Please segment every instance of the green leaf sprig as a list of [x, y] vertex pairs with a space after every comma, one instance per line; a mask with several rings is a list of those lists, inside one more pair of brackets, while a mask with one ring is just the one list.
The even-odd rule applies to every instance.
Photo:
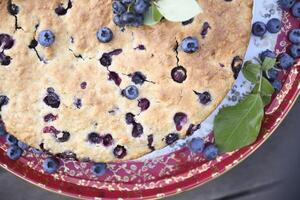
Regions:
[[255, 84], [255, 86], [251, 94], [245, 97], [241, 102], [234, 106], [222, 108], [216, 117], [214, 123], [214, 132], [215, 142], [217, 146], [221, 152], [230, 152], [243, 147], [251, 144], [255, 142], [257, 138], [260, 131], [264, 115], [264, 106], [270, 103], [272, 95], [275, 91], [271, 84], [263, 75], [263, 73], [274, 67], [276, 60], [266, 57], [262, 63], [255, 64], [250, 61], [248, 61], [245, 63], [242, 71], [247, 80]]
[[201, 7], [196, 0], [155, 0], [151, 2], [151, 5], [147, 12], [144, 15], [144, 24], [149, 25], [154, 25], [160, 22], [163, 17], [169, 21], [176, 22], [181, 22], [186, 21], [194, 17], [202, 12], [202, 8]]

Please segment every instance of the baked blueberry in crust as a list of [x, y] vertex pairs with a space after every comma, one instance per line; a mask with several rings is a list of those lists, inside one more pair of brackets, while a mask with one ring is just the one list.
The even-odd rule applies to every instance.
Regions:
[[[44, 1], [42, 5], [40, 0], [14, 1], [2, 1], [0, 8], [0, 113], [1, 117], [0, 134], [10, 133], [19, 140], [35, 148], [42, 148], [53, 154], [65, 154], [64, 157], [72, 157], [63, 152], [71, 152], [80, 160], [86, 158], [95, 162], [110, 162], [134, 159], [153, 151], [175, 143], [179, 139], [192, 134], [199, 129], [201, 124], [220, 103], [226, 95], [238, 75], [251, 34], [252, 0], [217, 1], [213, 0], [198, 0], [203, 9], [203, 13], [183, 23], [176, 23], [165, 20], [152, 27], [142, 25], [142, 13], [149, 6], [138, 1], [134, 5], [135, 15], [124, 15], [123, 4], [130, 5], [124, 0], [86, 0]], [[115, 23], [121, 23], [119, 28]]]

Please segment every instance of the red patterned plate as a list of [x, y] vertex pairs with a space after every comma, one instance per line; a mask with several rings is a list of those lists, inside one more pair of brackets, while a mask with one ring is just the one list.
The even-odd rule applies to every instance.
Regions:
[[[146, 199], [163, 197], [175, 194], [193, 188], [213, 179], [238, 164], [256, 150], [274, 131], [290, 110], [297, 98], [300, 92], [300, 61], [288, 72], [281, 74], [284, 85], [281, 91], [274, 97], [272, 102], [265, 110], [266, 116], [262, 128], [261, 133], [255, 144], [241, 149], [237, 151], [219, 156], [216, 160], [207, 162], [200, 155], [192, 154], [186, 146], [177, 151], [145, 161], [133, 161], [108, 164], [109, 172], [102, 177], [96, 177], [91, 172], [91, 163], [82, 162], [71, 160], [60, 160], [61, 166], [58, 173], [50, 175], [43, 171], [41, 165], [46, 155], [36, 155], [30, 151], [26, 152], [24, 156], [17, 161], [10, 160], [6, 155], [6, 151], [7, 147], [2, 139], [0, 142], [0, 160], [1, 166], [18, 176], [32, 183], [45, 189], [78, 198], [91, 199], [113, 199], [117, 198], [130, 199], [136, 199], [141, 198]], [[278, 54], [286, 51], [286, 49], [290, 44], [287, 40], [287, 33], [294, 27], [299, 26], [299, 21], [291, 17], [286, 11], [283, 15], [283, 22], [284, 26], [283, 30], [279, 36], [276, 48]]]

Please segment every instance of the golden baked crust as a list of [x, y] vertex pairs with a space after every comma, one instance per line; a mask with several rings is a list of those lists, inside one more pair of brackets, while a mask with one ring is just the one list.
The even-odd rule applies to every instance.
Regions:
[[[17, 16], [17, 22], [20, 29], [15, 30], [15, 17], [7, 12], [7, 0], [0, 0], [0, 33], [7, 33], [15, 39], [15, 45], [4, 53], [12, 57], [11, 65], [6, 66], [0, 66], [0, 95], [5, 95], [9, 97], [9, 103], [2, 107], [1, 115], [8, 131], [19, 139], [36, 148], [43, 142], [45, 148], [54, 154], [70, 151], [75, 153], [78, 158], [89, 158], [95, 161], [107, 162], [134, 159], [152, 151], [148, 146], [148, 135], [153, 135], [153, 146], [157, 150], [166, 146], [165, 137], [170, 133], [178, 133], [180, 138], [185, 137], [189, 124], [197, 124], [204, 120], [217, 106], [222, 100], [234, 82], [233, 73], [231, 67], [232, 61], [235, 56], [243, 57], [247, 47], [250, 35], [252, 12], [252, 0], [236, 0], [229, 2], [222, 0], [199, 0], [205, 12], [195, 18], [194, 23], [184, 26], [180, 23], [163, 22], [152, 27], [145, 26], [140, 28], [127, 28], [122, 32], [112, 21], [111, 0], [73, 0], [71, 9], [64, 16], [59, 16], [53, 11], [62, 2], [65, 6], [68, 1], [54, 0], [16, 0], [12, 1], [21, 8]], [[121, 96], [121, 90], [132, 84], [131, 79], [128, 75], [140, 70], [150, 81], [138, 86], [140, 94], [138, 98], [147, 98], [150, 102], [150, 107], [142, 113], [137, 100], [129, 100]], [[39, 45], [35, 49], [47, 64], [39, 60], [34, 50], [27, 47], [39, 32], [47, 29], [52, 30], [55, 34], [55, 43], [50, 47], [46, 48]], [[116, 49], [122, 49], [122, 53], [112, 57], [112, 63], [109, 70], [117, 72], [122, 80], [119, 87], [112, 81], [108, 80], [108, 70], [99, 61], [103, 53], [110, 52]], [[201, 48], [197, 53], [187, 54], [179, 49], [178, 53], [173, 49], [187, 36], [198, 37]], [[87, 141], [87, 135], [92, 132], [97, 132], [103, 135], [109, 133], [113, 136], [113, 144], [106, 148], [101, 144], [94, 145]], [[135, 120], [143, 126], [143, 134], [137, 138], [132, 137], [132, 126], [125, 123], [125, 114], [129, 112], [135, 114]], [[49, 87], [53, 87], [60, 98], [60, 105], [57, 109], [47, 106], [43, 101]], [[115, 38], [109, 43], [100, 43], [96, 37], [96, 31], [103, 26], [111, 27]], [[42, 132], [46, 126], [52, 126], [59, 130], [69, 132], [71, 136], [68, 141], [61, 143], [51, 134]], [[183, 66], [187, 71], [187, 79], [182, 83], [177, 83], [171, 79], [171, 70], [178, 65]], [[181, 131], [177, 131], [173, 119], [176, 112], [184, 112], [188, 118], [188, 122], [183, 127]], [[193, 91], [201, 92], [208, 91], [212, 97], [212, 101], [207, 105], [202, 105]], [[118, 145], [124, 146], [128, 153], [123, 159], [119, 159], [114, 156], [113, 149]], [[58, 119], [49, 123], [44, 122], [43, 117], [50, 113], [58, 115]], [[206, 36], [202, 38], [200, 34], [204, 22], [208, 22], [210, 27]], [[81, 98], [82, 106], [79, 110], [74, 104], [75, 98]], [[80, 84], [84, 81], [88, 83], [86, 89], [81, 89]], [[147, 50], [139, 50], [135, 48], [142, 43]], [[83, 58], [77, 58], [73, 55], [81, 55]]]

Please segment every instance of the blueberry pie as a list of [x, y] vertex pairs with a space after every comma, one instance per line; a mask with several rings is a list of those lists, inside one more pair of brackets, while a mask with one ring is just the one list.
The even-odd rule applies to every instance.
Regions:
[[[221, 102], [231, 87], [240, 70], [251, 32], [252, 0], [199, 0], [204, 12], [190, 20], [180, 23], [169, 22], [164, 20], [154, 26], [143, 25], [143, 13], [150, 6], [142, 1], [136, 0], [133, 8], [137, 14], [129, 13], [121, 15], [132, 1], [118, 0], [0, 0], [0, 108], [2, 133], [4, 129], [21, 141], [29, 145], [55, 154], [75, 156], [79, 159], [88, 159], [100, 162], [109, 162], [133, 159], [172, 144], [178, 140], [192, 134], [200, 128], [200, 124]], [[8, 155], [16, 159], [21, 153], [11, 148]], [[257, 33], [263, 32], [261, 27], [257, 24]]]

